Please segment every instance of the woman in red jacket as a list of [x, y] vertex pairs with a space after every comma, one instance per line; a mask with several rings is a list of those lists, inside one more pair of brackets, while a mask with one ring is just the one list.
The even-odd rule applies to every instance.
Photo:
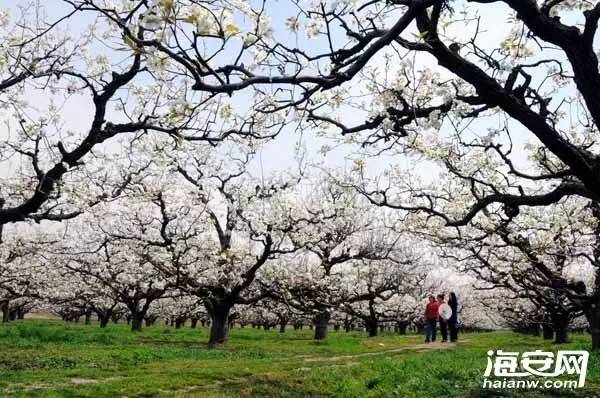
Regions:
[[432, 294], [429, 298], [429, 301], [426, 307], [425, 313], [426, 331], [426, 336], [425, 343], [435, 342], [436, 338], [436, 324], [438, 317], [439, 304], [436, 302], [435, 298]]

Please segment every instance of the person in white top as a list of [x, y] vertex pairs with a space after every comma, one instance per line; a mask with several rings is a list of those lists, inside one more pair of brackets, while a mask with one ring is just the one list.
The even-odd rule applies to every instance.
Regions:
[[439, 319], [440, 331], [442, 335], [442, 343], [448, 342], [448, 320], [451, 315], [451, 310], [447, 303], [445, 303], [444, 294], [438, 294], [437, 299], [439, 306]]

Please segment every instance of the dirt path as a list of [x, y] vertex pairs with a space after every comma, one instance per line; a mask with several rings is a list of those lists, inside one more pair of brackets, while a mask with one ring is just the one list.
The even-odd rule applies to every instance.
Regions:
[[345, 355], [329, 357], [312, 357], [304, 358], [304, 362], [326, 362], [333, 361], [348, 360], [357, 358], [375, 356], [406, 351], [415, 351], [419, 352], [424, 351], [439, 350], [448, 349], [456, 346], [456, 343], [440, 343], [436, 342], [434, 343], [426, 343], [413, 345], [394, 349], [377, 351], [358, 354]]

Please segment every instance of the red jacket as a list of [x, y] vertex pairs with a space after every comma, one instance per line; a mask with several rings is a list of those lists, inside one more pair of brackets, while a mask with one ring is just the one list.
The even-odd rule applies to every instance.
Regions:
[[429, 320], [438, 319], [439, 313], [439, 304], [436, 300], [436, 302], [429, 302], [426, 307], [425, 316], [426, 319]]

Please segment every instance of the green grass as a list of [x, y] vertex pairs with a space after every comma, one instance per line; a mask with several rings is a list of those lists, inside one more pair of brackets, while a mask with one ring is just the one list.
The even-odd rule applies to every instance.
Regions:
[[[207, 330], [184, 328], [178, 330], [161, 326], [146, 328], [141, 333], [131, 333], [125, 325], [112, 325], [103, 330], [94, 325], [66, 324], [56, 321], [19, 321], [0, 327], [0, 397], [296, 397], [487, 397], [589, 397], [600, 396], [600, 354], [591, 355], [585, 390], [535, 391], [491, 391], [480, 388], [488, 350], [493, 349], [524, 351], [539, 349], [558, 350], [556, 346], [534, 337], [502, 332], [464, 335], [462, 343], [453, 348], [428, 350], [421, 349], [422, 336], [399, 336], [390, 334], [368, 339], [364, 333], [332, 332], [326, 342], [313, 342], [310, 330], [280, 332], [251, 329], [233, 329], [227, 346], [211, 350], [206, 347]], [[589, 336], [575, 335], [571, 343], [559, 349], [586, 349], [589, 344]]]

